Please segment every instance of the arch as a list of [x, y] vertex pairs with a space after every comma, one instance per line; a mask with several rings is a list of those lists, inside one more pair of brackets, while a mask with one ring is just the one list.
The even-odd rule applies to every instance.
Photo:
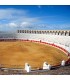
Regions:
[[38, 31], [34, 31], [35, 35], [37, 32]]
[[34, 32], [32, 29], [32, 34]]
[[42, 34], [44, 34], [44, 31], [42, 31]]
[[39, 31], [40, 33], [41, 35], [41, 31]]
[[65, 36], [68, 36], [69, 35], [67, 30], [65, 33]]
[[49, 34], [49, 31], [47, 31], [47, 34]]
[[57, 35], [57, 31], [55, 31], [55, 35]]
[[54, 35], [56, 35], [55, 31], [52, 31]]
[[19, 30], [19, 33], [21, 33], [21, 30]]
[[53, 34], [53, 32], [51, 31], [48, 32], [51, 34]]
[[69, 32], [69, 37], [70, 35], [70, 30]]
[[28, 33], [28, 29], [26, 32]]
[[31, 29], [30, 32], [31, 34]]
[[46, 34], [46, 31], [44, 31], [44, 34]]
[[17, 33], [19, 33], [19, 30], [17, 30]]
[[61, 31], [58, 31], [58, 35], [61, 35]]
[[64, 35], [64, 31], [63, 32], [62, 30], [61, 35]]

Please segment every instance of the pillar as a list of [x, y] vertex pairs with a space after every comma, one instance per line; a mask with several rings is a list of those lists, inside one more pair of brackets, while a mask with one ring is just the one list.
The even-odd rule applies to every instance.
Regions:
[[43, 69], [47, 69], [47, 64], [48, 66], [47, 62], [44, 62], [43, 65]]
[[43, 65], [43, 69], [50, 70], [51, 69], [51, 65], [49, 64], [46, 63], [48, 62], [44, 62]]
[[61, 62], [61, 66], [65, 66], [65, 60], [62, 60]]
[[65, 36], [69, 36], [69, 32], [67, 30], [65, 33]]
[[58, 35], [58, 32], [56, 30], [55, 34]]
[[27, 63], [25, 63], [25, 70], [28, 72], [32, 71], [31, 70], [31, 66]]
[[61, 35], [61, 31], [59, 31], [59, 35]]
[[69, 32], [69, 37], [70, 35], [70, 30]]

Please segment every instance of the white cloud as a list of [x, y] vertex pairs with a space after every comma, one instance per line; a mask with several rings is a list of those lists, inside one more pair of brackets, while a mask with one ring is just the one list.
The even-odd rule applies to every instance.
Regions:
[[32, 23], [28, 22], [22, 22], [21, 24], [20, 22], [20, 27], [22, 28], [26, 28]]
[[31, 23], [27, 22], [23, 22], [22, 21], [21, 26], [28, 25]]
[[11, 9], [0, 9], [0, 19], [12, 19], [22, 16], [20, 15], [25, 16], [27, 12], [28, 11], [23, 10]]
[[15, 23], [9, 23], [8, 26], [12, 28], [15, 27], [19, 26]]
[[10, 9], [0, 9], [0, 28], [4, 28], [3, 29], [7, 27], [8, 28], [18, 28], [16, 27], [20, 28], [25, 27], [25, 28], [34, 23], [38, 22], [40, 20], [38, 18], [32, 17], [29, 16], [29, 11], [28, 10], [24, 10], [12, 9], [8, 8]]

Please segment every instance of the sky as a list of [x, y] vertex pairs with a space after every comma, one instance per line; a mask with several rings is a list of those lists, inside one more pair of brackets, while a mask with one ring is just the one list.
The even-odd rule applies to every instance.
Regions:
[[70, 30], [70, 6], [68, 5], [63, 6], [65, 5], [0, 5], [0, 31], [6, 31], [15, 30], [22, 29], [26, 30], [24, 29], [29, 30]]

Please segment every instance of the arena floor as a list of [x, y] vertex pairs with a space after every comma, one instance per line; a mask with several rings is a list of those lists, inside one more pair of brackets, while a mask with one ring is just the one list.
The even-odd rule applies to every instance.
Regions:
[[66, 61], [68, 58], [66, 54], [62, 51], [58, 49], [48, 45], [38, 43], [27, 41], [14, 41], [12, 42], [8, 41], [10, 42], [6, 41], [8, 42], [0, 42], [0, 65], [1, 63], [3, 67], [14, 68], [14, 67], [17, 68], [24, 68], [24, 64], [27, 63], [29, 63], [31, 67], [35, 69], [36, 68], [41, 68], [43, 64], [43, 62], [46, 62], [54, 66], [55, 65], [59, 65], [63, 59], [64, 60]]

